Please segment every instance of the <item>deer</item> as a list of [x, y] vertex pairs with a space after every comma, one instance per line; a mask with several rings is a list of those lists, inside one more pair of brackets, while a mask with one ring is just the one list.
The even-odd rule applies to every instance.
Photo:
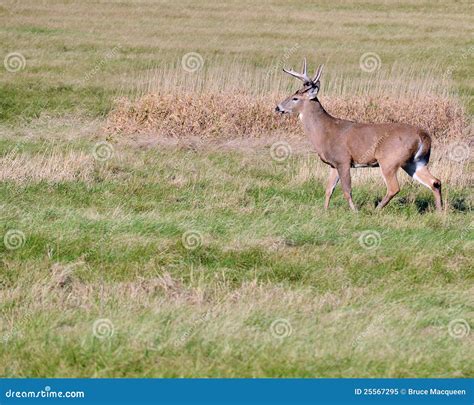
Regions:
[[303, 61], [302, 73], [283, 68], [284, 72], [302, 81], [304, 86], [276, 106], [275, 111], [281, 114], [297, 114], [302, 124], [303, 128], [318, 156], [324, 163], [330, 166], [329, 175], [326, 187], [324, 207], [327, 211], [335, 188], [340, 179], [344, 197], [353, 211], [358, 211], [352, 199], [351, 168], [372, 167], [379, 167], [386, 186], [386, 193], [377, 206], [377, 210], [384, 208], [400, 190], [397, 173], [400, 167], [413, 179], [432, 190], [437, 211], [442, 211], [441, 181], [433, 176], [427, 169], [431, 151], [431, 137], [425, 130], [411, 125], [400, 123], [360, 123], [334, 117], [325, 110], [318, 98], [321, 77], [324, 65], [320, 65], [312, 78], [308, 76], [306, 58]]

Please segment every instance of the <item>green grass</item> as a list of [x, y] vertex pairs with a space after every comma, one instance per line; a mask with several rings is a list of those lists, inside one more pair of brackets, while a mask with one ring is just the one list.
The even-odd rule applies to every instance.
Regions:
[[[450, 213], [434, 214], [431, 194], [409, 183], [382, 214], [372, 208], [383, 192], [382, 182], [356, 186], [354, 196], [361, 210], [357, 215], [349, 211], [338, 188], [330, 212], [323, 212], [323, 183], [311, 176], [297, 183], [294, 176], [305, 159], [297, 155], [277, 165], [264, 150], [250, 155], [237, 151], [190, 151], [167, 148], [148, 150], [116, 146], [112, 160], [94, 163], [94, 174], [88, 182], [31, 182], [21, 185], [11, 180], [0, 184], [2, 207], [0, 236], [13, 228], [25, 234], [25, 245], [13, 251], [0, 244], [1, 328], [0, 375], [42, 377], [76, 376], [301, 377], [434, 377], [473, 376], [472, 334], [457, 340], [448, 333], [449, 322], [461, 318], [473, 325], [473, 282], [471, 207], [454, 208], [453, 201], [470, 197], [466, 189], [449, 190]], [[115, 334], [102, 340], [93, 335], [93, 323], [102, 317], [111, 320]], [[372, 251], [359, 243], [360, 234], [368, 230], [380, 233], [380, 245]], [[272, 334], [271, 324], [280, 318], [291, 325], [291, 335], [280, 339]], [[187, 249], [181, 238], [186, 231], [197, 231], [202, 245], [193, 250]], [[22, 150], [34, 156], [47, 146], [32, 142]], [[73, 150], [90, 152], [92, 145], [72, 144]]]
[[78, 89], [75, 86], [59, 84], [55, 86], [50, 86], [39, 83], [30, 82], [21, 85], [15, 84], [6, 84], [0, 85], [0, 91], [3, 96], [0, 102], [0, 120], [8, 122], [29, 122], [33, 119], [38, 118], [43, 114], [50, 114], [54, 116], [59, 116], [74, 113], [83, 115], [104, 117], [110, 108], [111, 92], [107, 93], [103, 88], [97, 87], [85, 87]]
[[[31, 0], [20, 2], [7, 1], [0, 10], [0, 40], [2, 44], [1, 59], [11, 52], [20, 52], [26, 59], [25, 69], [15, 73], [0, 69], [0, 91], [8, 97], [2, 97], [0, 120], [13, 124], [20, 120], [35, 118], [40, 112], [57, 115], [80, 112], [92, 117], [102, 116], [115, 95], [134, 91], [147, 81], [148, 72], [173, 66], [178, 75], [187, 75], [181, 68], [181, 59], [187, 52], [198, 52], [204, 57], [205, 69], [236, 63], [265, 72], [282, 64], [299, 65], [303, 56], [307, 56], [312, 65], [326, 63], [326, 74], [343, 77], [349, 81], [360, 76], [359, 59], [365, 52], [376, 52], [382, 60], [381, 70], [389, 72], [394, 65], [408, 66], [421, 77], [425, 77], [427, 70], [434, 71], [434, 77], [445, 75], [449, 68], [452, 72], [453, 87], [461, 96], [472, 114], [473, 79], [472, 36], [466, 35], [472, 28], [473, 18], [467, 2], [452, 1], [440, 3], [419, 0], [407, 3], [367, 1], [363, 3], [322, 1], [312, 4], [303, 1], [289, 2], [268, 0], [257, 3], [239, 0], [217, 4], [207, 1], [196, 3], [188, 0], [158, 2], [152, 5], [146, 2], [100, 2], [93, 0], [74, 3], [66, 1], [48, 1], [40, 3]], [[105, 56], [116, 47], [120, 48], [110, 59]], [[93, 77], [87, 76], [97, 68]]]
[[[247, 89], [271, 70], [286, 65], [296, 67], [306, 55], [312, 66], [324, 62], [327, 88], [372, 90], [371, 75], [360, 70], [359, 59], [366, 52], [376, 52], [381, 60], [381, 89], [400, 86], [400, 73], [406, 72], [407, 84], [423, 90], [425, 80], [441, 95], [446, 71], [453, 70], [446, 93], [460, 95], [469, 112], [473, 112], [472, 14], [464, 1], [363, 2], [243, 1], [122, 2], [6, 1], [0, 7], [0, 355], [0, 377], [473, 377], [474, 361], [472, 350], [474, 321], [472, 195], [470, 188], [443, 184], [448, 209], [442, 214], [433, 213], [433, 198], [427, 190], [404, 180], [401, 192], [382, 213], [373, 209], [385, 191], [381, 177], [354, 178], [354, 199], [361, 211], [351, 213], [338, 187], [329, 212], [322, 211], [326, 167], [296, 152], [284, 164], [272, 161], [268, 147], [191, 147], [183, 140], [173, 147], [168, 140], [146, 148], [147, 139], [114, 138], [114, 157], [104, 163], [93, 159], [92, 152], [114, 97], [181, 83], [197, 89], [218, 77], [217, 89], [226, 91], [226, 80]], [[437, 147], [434, 169], [466, 186], [470, 166], [448, 162]], [[181, 69], [182, 56], [197, 51], [204, 59], [204, 69], [195, 75]], [[2, 61], [12, 51], [25, 56], [25, 69], [8, 73]], [[378, 245], [370, 250], [359, 240], [369, 230]], [[187, 245], [189, 231], [200, 242], [194, 250]], [[11, 249], [13, 230], [20, 239], [19, 249]], [[289, 78], [283, 77], [281, 88], [295, 87]], [[461, 336], [454, 337], [454, 324], [460, 326]]]

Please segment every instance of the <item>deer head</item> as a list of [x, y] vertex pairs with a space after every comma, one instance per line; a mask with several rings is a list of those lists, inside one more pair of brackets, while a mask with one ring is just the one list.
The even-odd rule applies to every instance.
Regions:
[[307, 73], [307, 68], [306, 57], [303, 62], [302, 73], [299, 73], [292, 70], [283, 69], [283, 71], [297, 78], [303, 82], [303, 87], [277, 105], [275, 111], [283, 114], [288, 113], [301, 113], [304, 103], [316, 99], [318, 93], [320, 88], [320, 79], [324, 65], [320, 65], [314, 77], [310, 78]]

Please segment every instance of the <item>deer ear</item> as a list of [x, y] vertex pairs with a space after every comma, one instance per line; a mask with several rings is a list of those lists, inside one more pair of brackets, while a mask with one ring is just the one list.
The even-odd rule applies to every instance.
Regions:
[[308, 92], [308, 96], [310, 100], [314, 99], [316, 98], [320, 88], [320, 84], [319, 79]]

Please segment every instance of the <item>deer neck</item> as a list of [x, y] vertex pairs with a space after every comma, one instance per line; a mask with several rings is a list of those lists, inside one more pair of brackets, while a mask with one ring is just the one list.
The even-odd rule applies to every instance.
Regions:
[[320, 103], [318, 99], [317, 99], [306, 102], [302, 111], [299, 115], [299, 117], [302, 122], [305, 131], [317, 152], [320, 156], [324, 154], [327, 141], [334, 129], [336, 119], [326, 112]]

